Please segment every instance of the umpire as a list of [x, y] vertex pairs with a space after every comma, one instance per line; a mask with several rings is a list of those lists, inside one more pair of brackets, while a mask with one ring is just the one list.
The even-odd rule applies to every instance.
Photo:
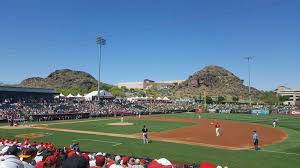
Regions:
[[145, 124], [142, 130], [143, 134], [143, 142], [144, 144], [148, 144], [148, 128], [147, 130], [146, 126]]
[[254, 144], [254, 149], [256, 150], [260, 149], [258, 147], [259, 139], [257, 131], [254, 130], [252, 135], [252, 139]]

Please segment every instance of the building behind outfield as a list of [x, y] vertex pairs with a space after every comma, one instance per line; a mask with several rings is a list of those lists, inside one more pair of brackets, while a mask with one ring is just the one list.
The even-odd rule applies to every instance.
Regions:
[[178, 80], [162, 81], [155, 81], [147, 79], [146, 79], [142, 82], [130, 82], [118, 83], [117, 85], [119, 88], [124, 87], [126, 87], [128, 89], [146, 89], [150, 88], [154, 85], [158, 85], [161, 88], [167, 88], [174, 87], [184, 81], [182, 80]]
[[284, 102], [284, 104], [289, 105], [295, 105], [298, 100], [299, 102], [300, 98], [300, 89], [294, 89], [283, 86], [279, 86], [275, 91], [278, 95], [285, 96], [289, 97], [289, 101]]
[[38, 100], [45, 99], [49, 100], [54, 99], [54, 96], [58, 94], [54, 89], [42, 88], [34, 88], [16, 87], [0, 86], [0, 102], [2, 102], [6, 100], [12, 100], [16, 101], [23, 100]]

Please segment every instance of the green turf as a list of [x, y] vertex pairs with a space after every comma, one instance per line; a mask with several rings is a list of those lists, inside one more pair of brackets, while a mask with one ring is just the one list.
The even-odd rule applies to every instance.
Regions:
[[53, 123], [47, 127], [58, 128], [88, 131], [102, 132], [113, 133], [127, 134], [140, 133], [143, 127], [143, 124], [147, 126], [150, 132], [157, 132], [174, 129], [182, 127], [189, 126], [193, 125], [193, 123], [188, 123], [164, 121], [160, 121], [138, 120], [126, 120], [123, 122], [128, 122], [133, 123], [133, 125], [127, 126], [112, 126], [107, 124], [112, 123], [120, 122], [120, 120], [118, 119], [113, 119], [103, 120], [99, 119], [101, 120], [96, 120], [84, 122], [72, 123]]
[[[46, 131], [34, 129], [27, 129], [23, 130], [17, 130], [13, 131], [9, 130], [0, 130], [0, 134], [13, 139], [15, 135], [27, 133], [50, 133], [51, 135], [35, 139], [40, 142], [54, 142], [55, 145], [60, 147], [67, 146], [74, 140], [80, 142], [81, 150], [86, 151], [114, 153], [126, 155], [155, 158], [165, 157], [171, 160], [185, 162], [193, 162], [208, 161], [237, 168], [258, 167], [271, 168], [284, 168], [282, 167], [296, 168], [300, 163], [300, 156], [288, 155], [283, 154], [254, 151], [233, 151], [188, 145], [177, 144], [173, 143], [157, 142], [155, 141], [147, 145], [142, 144], [141, 140], [103, 136], [80, 134], [56, 132], [57, 131]], [[113, 143], [122, 143], [121, 145], [112, 147]], [[79, 140], [84, 139], [86, 140]]]
[[[60, 147], [69, 145], [74, 140], [79, 141], [82, 150], [88, 151], [113, 153], [154, 158], [159, 158], [164, 157], [174, 161], [189, 162], [207, 161], [236, 168], [252, 168], [256, 167], [273, 168], [297, 168], [300, 164], [300, 117], [280, 115], [276, 117], [280, 118], [280, 129], [284, 130], [289, 135], [288, 139], [283, 142], [263, 148], [264, 151], [252, 151], [250, 150], [234, 151], [180, 144], [160, 142], [155, 141], [148, 145], [143, 145], [141, 140], [103, 136], [81, 134], [67, 133], [52, 131], [48, 131], [32, 129], [18, 130], [0, 130], [0, 137], [7, 137], [12, 138], [19, 134], [38, 132], [45, 132], [53, 134], [41, 138], [37, 138], [36, 141], [53, 142]], [[242, 121], [263, 124], [271, 125], [271, 121], [274, 116], [241, 115], [237, 114], [202, 114], [200, 117], [210, 119], [222, 119]], [[177, 114], [172, 116], [195, 118], [199, 116], [196, 114]], [[84, 128], [88, 124], [98, 123], [99, 121], [82, 122]], [[269, 153], [270, 151], [285, 152], [287, 153]], [[111, 146], [117, 143], [123, 143], [118, 146]], [[74, 125], [70, 123], [66, 125]], [[57, 124], [56, 127], [61, 124]]]

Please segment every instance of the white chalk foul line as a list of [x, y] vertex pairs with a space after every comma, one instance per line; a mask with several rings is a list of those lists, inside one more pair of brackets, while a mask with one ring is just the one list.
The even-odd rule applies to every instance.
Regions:
[[273, 153], [285, 154], [290, 155], [296, 155], [300, 156], [300, 153], [296, 153], [282, 152], [278, 151], [264, 150], [259, 150], [259, 151]]
[[114, 144], [111, 146], [118, 146], [122, 144], [123, 143], [114, 142], [110, 141], [106, 141], [91, 139], [76, 139], [71, 141], [74, 141], [72, 142], [77, 141], [91, 141], [98, 142], [107, 143]]

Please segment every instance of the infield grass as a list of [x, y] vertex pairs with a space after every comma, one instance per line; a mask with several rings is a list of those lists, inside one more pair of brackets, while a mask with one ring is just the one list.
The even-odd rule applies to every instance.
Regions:
[[47, 127], [55, 128], [59, 128], [75, 130], [92, 131], [99, 132], [114, 133], [125, 134], [129, 134], [140, 133], [144, 125], [148, 126], [149, 132], [157, 132], [174, 129], [182, 127], [194, 125], [194, 123], [170, 122], [172, 121], [163, 121], [141, 120], [126, 120], [125, 118], [124, 122], [134, 123], [132, 124], [134, 125], [122, 126], [115, 126], [109, 125], [107, 124], [114, 123], [118, 123], [121, 121], [118, 119], [114, 119], [102, 120], [101, 119], [97, 120], [89, 121], [85, 122], [83, 121], [75, 123], [53, 123]]

